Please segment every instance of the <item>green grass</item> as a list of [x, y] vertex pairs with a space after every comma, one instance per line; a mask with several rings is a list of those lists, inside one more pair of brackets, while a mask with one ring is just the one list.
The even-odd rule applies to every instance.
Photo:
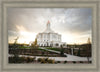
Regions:
[[30, 48], [32, 47], [20, 46], [18, 47], [23, 49], [26, 48]]
[[38, 49], [39, 50], [44, 51], [48, 51], [47, 50], [39, 48]]
[[[49, 47], [45, 47], [45, 48], [50, 50], [61, 51], [61, 49], [59, 48], [55, 48]], [[46, 51], [45, 49], [38, 48], [39, 50]]]
[[46, 47], [46, 49], [48, 49], [57, 51], [61, 51], [61, 49], [60, 48], [56, 48]]

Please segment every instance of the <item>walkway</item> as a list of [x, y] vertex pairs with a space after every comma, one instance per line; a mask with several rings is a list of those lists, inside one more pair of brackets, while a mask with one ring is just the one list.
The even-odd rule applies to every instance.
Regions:
[[[50, 57], [48, 58], [54, 59], [58, 61], [58, 60], [61, 61], [66, 61], [64, 60], [69, 61], [88, 61], [87, 57], [81, 57], [72, 55], [65, 53], [63, 54], [67, 56], [65, 57]], [[57, 53], [61, 53], [58, 51], [51, 50], [41, 47], [41, 49], [42, 49], [53, 52]], [[93, 59], [89, 58], [91, 62], [91, 60]]]
[[[65, 57], [51, 57], [39, 56], [35, 56], [23, 55], [19, 55], [21, 58], [22, 56], [29, 57], [36, 57], [36, 61], [38, 58], [45, 58], [54, 59], [56, 61], [88, 61], [87, 57], [81, 57], [72, 55], [65, 53], [63, 54], [67, 56]], [[58, 51], [51, 50], [41, 47], [41, 49], [42, 49], [53, 52], [57, 53], [61, 53]], [[90, 61], [92, 61], [92, 58], [89, 58]], [[13, 55], [8, 55], [11, 56]]]

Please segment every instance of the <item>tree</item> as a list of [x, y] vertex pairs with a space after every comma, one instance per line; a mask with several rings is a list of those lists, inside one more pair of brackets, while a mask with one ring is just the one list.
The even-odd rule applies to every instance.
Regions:
[[80, 47], [77, 54], [77, 56], [80, 56]]
[[62, 57], [64, 54], [64, 50], [62, 44], [61, 46], [61, 50], [60, 53]]
[[37, 39], [36, 37], [34, 44], [36, 47], [37, 43]]
[[18, 39], [20, 38], [18, 36], [15, 40], [14, 44], [16, 44]]
[[37, 49], [38, 48], [37, 43], [37, 37], [34, 42], [31, 44], [31, 48], [33, 49]]
[[87, 46], [86, 53], [88, 61], [89, 62], [90, 61], [89, 58], [91, 55], [91, 43], [90, 38], [88, 38], [86, 48]]
[[13, 47], [14, 49], [14, 63], [16, 63], [16, 60], [17, 62], [19, 57], [18, 56], [18, 50], [17, 52], [18, 46], [17, 42], [19, 37], [18, 36], [15, 40]]

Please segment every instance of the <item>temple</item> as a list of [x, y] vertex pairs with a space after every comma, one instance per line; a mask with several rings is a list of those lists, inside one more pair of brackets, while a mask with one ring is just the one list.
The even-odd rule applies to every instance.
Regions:
[[65, 42], [61, 42], [61, 35], [57, 33], [54, 32], [50, 27], [50, 21], [48, 21], [47, 24], [46, 30], [44, 32], [40, 33], [37, 34], [36, 39], [37, 37], [37, 42], [38, 46], [45, 46], [50, 47], [48, 46], [53, 47], [60, 47], [61, 45], [66, 47], [66, 43]]

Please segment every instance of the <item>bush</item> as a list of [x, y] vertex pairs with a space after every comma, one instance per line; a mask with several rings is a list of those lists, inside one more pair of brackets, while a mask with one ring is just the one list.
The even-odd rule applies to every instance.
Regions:
[[64, 63], [67, 63], [67, 61], [64, 61]]
[[57, 64], [57, 62], [54, 63]]
[[9, 63], [23, 63], [27, 62], [25, 63], [33, 62], [35, 60], [35, 56], [34, 58], [28, 57], [9, 57]]
[[57, 63], [62, 63], [59, 61], [57, 61]]
[[45, 59], [43, 58], [41, 61], [41, 63], [46, 63]]
[[38, 62], [41, 62], [42, 60], [42, 58], [38, 58]]
[[73, 63], [76, 63], [76, 61], [73, 61]]
[[27, 57], [26, 60], [27, 63], [31, 62], [31, 58]]
[[22, 63], [26, 60], [25, 59], [24, 57], [19, 57], [18, 61], [20, 61], [17, 63]]
[[48, 63], [55, 63], [55, 61], [51, 59], [48, 59]]
[[45, 58], [45, 60], [47, 63], [49, 59], [47, 58]]
[[92, 61], [89, 61], [89, 63], [92, 63]]
[[43, 63], [47, 63], [44, 59], [40, 62]]
[[13, 57], [9, 57], [9, 63], [14, 63], [14, 61]]
[[46, 63], [45, 58], [38, 58], [38, 62], [45, 63]]
[[17, 56], [13, 56], [15, 57], [9, 57], [9, 63], [20, 63], [21, 62], [19, 57]]
[[83, 61], [80, 61], [80, 63], [83, 63]]
[[20, 63], [24, 62], [24, 57], [9, 57], [9, 63]]
[[55, 63], [55, 61], [51, 59], [45, 58], [38, 58], [38, 62], [45, 63]]

